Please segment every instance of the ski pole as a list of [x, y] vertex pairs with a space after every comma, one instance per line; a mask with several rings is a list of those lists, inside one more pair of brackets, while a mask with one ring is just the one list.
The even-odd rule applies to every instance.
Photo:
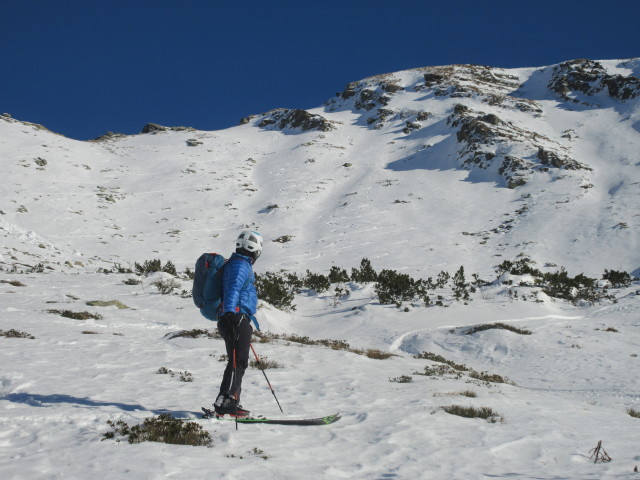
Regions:
[[[235, 383], [237, 386], [237, 373], [236, 354], [236, 350], [237, 340], [235, 346], [234, 344], [233, 355], [233, 365], [234, 371], [232, 385], [232, 389]], [[235, 425], [237, 431], [238, 429], [238, 423], [237, 419], [238, 409], [238, 395], [237, 390], [234, 395], [235, 400]]]
[[237, 361], [236, 356], [239, 339], [239, 335], [234, 325], [232, 331], [234, 341], [233, 352], [233, 378], [231, 386], [235, 391], [234, 395], [235, 399], [235, 425], [237, 431], [238, 429], [238, 419], [237, 421], [238, 413], [238, 407], [239, 399], [237, 375]]
[[256, 359], [256, 361], [266, 380], [270, 390], [274, 397], [279, 407], [281, 412], [283, 413], [283, 410], [276, 396], [275, 392], [268, 379], [262, 364], [253, 346], [250, 342], [250, 346]]

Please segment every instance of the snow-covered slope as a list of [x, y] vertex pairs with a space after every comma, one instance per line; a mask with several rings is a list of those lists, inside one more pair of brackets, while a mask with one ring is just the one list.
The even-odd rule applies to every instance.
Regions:
[[311, 111], [279, 110], [247, 119], [242, 126], [215, 132], [173, 129], [126, 137], [112, 136], [93, 142], [77, 142], [5, 117], [0, 120], [0, 154], [3, 170], [1, 227], [6, 236], [3, 254], [26, 243], [31, 253], [64, 263], [99, 259], [128, 263], [156, 255], [186, 267], [198, 250], [224, 249], [243, 225], [259, 228], [270, 241], [289, 234], [291, 242], [268, 245], [263, 264], [265, 269], [325, 269], [340, 261], [351, 267], [364, 255], [383, 268], [404, 268], [423, 275], [459, 264], [483, 274], [492, 269], [497, 254], [510, 259], [523, 252], [537, 261], [564, 265], [572, 272], [600, 273], [605, 267], [632, 271], [640, 266], [637, 250], [640, 119], [636, 60], [613, 62], [575, 61], [550, 68], [508, 70], [474, 66], [434, 67], [379, 76], [351, 84], [323, 107]]
[[[347, 341], [350, 351], [282, 339], [256, 345], [257, 352], [283, 367], [267, 371], [287, 415], [344, 414], [340, 423], [318, 429], [244, 426], [198, 421], [213, 435], [214, 449], [100, 441], [110, 419], [136, 423], [163, 412], [194, 419], [199, 408], [213, 401], [224, 364], [218, 361], [225, 348], [219, 339], [167, 337], [178, 330], [216, 329], [181, 295], [160, 295], [153, 282], [169, 275], [160, 273], [130, 283], [134, 275], [98, 273], [156, 258], [173, 262], [182, 273], [204, 250], [228, 254], [240, 228], [258, 228], [268, 241], [255, 270], [326, 273], [332, 265], [350, 270], [367, 257], [378, 271], [386, 267], [423, 279], [464, 266], [466, 274], [493, 281], [497, 264], [527, 256], [538, 269], [599, 277], [607, 269], [639, 274], [638, 231], [640, 224], [640, 60], [577, 61], [547, 67], [510, 70], [462, 65], [424, 68], [372, 77], [351, 84], [324, 105], [311, 110], [280, 109], [243, 119], [238, 127], [212, 132], [148, 125], [139, 136], [110, 134], [90, 142], [78, 142], [8, 116], [0, 116], [0, 282], [0, 330], [25, 332], [36, 338], [0, 338], [0, 478], [363, 478], [634, 478], [638, 422], [626, 409], [639, 408], [640, 386], [636, 375], [640, 338], [638, 282], [611, 292], [618, 301], [576, 306], [524, 287], [497, 281], [479, 289], [467, 303], [453, 301], [450, 288], [438, 292], [447, 308], [409, 301], [403, 309], [379, 304], [372, 284], [345, 284], [348, 295], [302, 293], [295, 298], [296, 311], [283, 312], [263, 303], [258, 315], [264, 330], [277, 334]], [[261, 374], [253, 369], [247, 375], [243, 402], [248, 409], [273, 416], [279, 412]], [[469, 377], [470, 372], [418, 375], [442, 363], [414, 356], [426, 351], [473, 370], [507, 377], [512, 383], [487, 382]], [[438, 408], [453, 404], [492, 408], [504, 420], [494, 424], [447, 414]], [[530, 335], [495, 329], [467, 334], [470, 327], [497, 322], [528, 330]], [[596, 465], [587, 457], [600, 439], [614, 462]], [[193, 374], [193, 383], [156, 373], [160, 367]], [[382, 361], [353, 350], [373, 348], [396, 355]], [[78, 321], [59, 315], [65, 310], [102, 315]], [[88, 306], [91, 300], [119, 301], [131, 308]], [[191, 288], [184, 276], [174, 294]]]

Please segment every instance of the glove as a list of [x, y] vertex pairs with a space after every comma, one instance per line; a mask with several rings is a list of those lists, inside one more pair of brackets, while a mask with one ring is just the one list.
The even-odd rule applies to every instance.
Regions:
[[220, 320], [224, 321], [228, 325], [234, 329], [237, 329], [243, 320], [245, 316], [243, 313], [227, 312], [221, 316]]

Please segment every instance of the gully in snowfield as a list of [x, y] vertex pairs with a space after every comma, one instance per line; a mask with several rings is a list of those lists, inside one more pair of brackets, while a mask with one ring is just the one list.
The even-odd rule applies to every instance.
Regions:
[[259, 328], [255, 315], [257, 307], [257, 294], [254, 286], [255, 278], [252, 266], [260, 255], [263, 247], [263, 241], [260, 234], [254, 231], [244, 230], [236, 240], [236, 249], [222, 269], [222, 303], [219, 311], [218, 322], [218, 330], [224, 339], [228, 357], [228, 361], [220, 387], [220, 392], [214, 403], [216, 413], [220, 415], [228, 414], [240, 417], [248, 416], [249, 412], [241, 407], [239, 403], [243, 376], [248, 366], [252, 331], [251, 320]]

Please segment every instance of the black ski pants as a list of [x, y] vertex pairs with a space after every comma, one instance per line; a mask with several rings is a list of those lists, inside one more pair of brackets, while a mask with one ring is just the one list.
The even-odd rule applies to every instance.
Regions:
[[228, 358], [228, 362], [224, 372], [222, 382], [220, 386], [220, 393], [229, 395], [235, 398], [239, 401], [240, 397], [242, 380], [249, 363], [249, 353], [253, 329], [248, 316], [243, 315], [241, 322], [236, 326], [232, 325], [230, 321], [222, 319], [218, 321], [218, 331], [224, 339]]

